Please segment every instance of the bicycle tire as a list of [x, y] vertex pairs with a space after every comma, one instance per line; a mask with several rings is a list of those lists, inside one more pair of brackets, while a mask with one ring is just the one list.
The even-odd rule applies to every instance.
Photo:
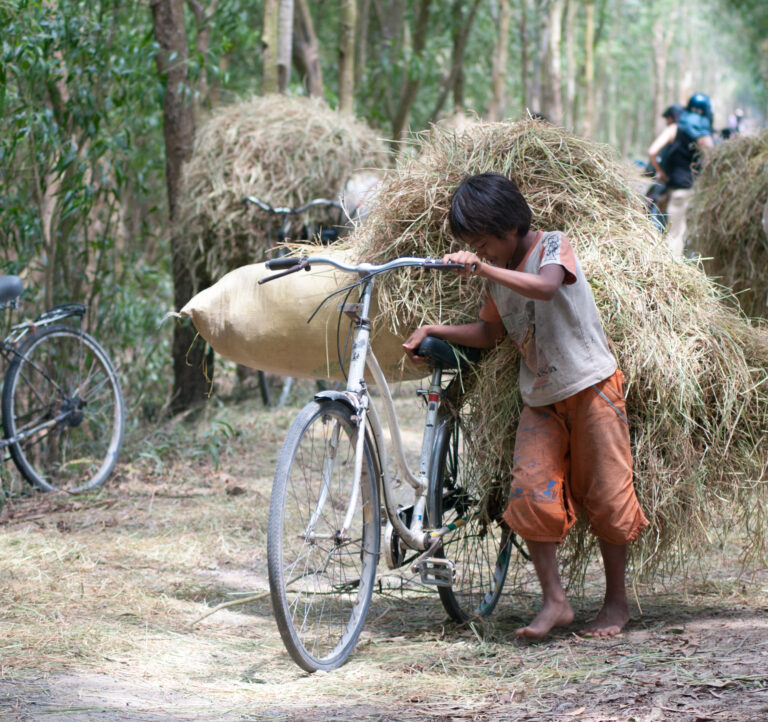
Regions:
[[6, 439], [25, 437], [8, 446], [14, 462], [24, 478], [45, 492], [59, 490], [76, 493], [102, 486], [114, 469], [123, 443], [125, 420], [124, 402], [119, 380], [105, 351], [90, 335], [74, 327], [63, 325], [51, 325], [38, 330], [28, 337], [17, 351], [5, 375], [2, 398], [3, 425]]
[[435, 556], [449, 559], [455, 563], [455, 576], [451, 586], [439, 586], [438, 590], [442, 604], [450, 617], [459, 622], [490, 615], [501, 595], [510, 559], [511, 547], [511, 531], [501, 519], [501, 505], [484, 492], [480, 476], [476, 471], [459, 423], [452, 418], [445, 418], [439, 423], [435, 440], [428, 492], [428, 517], [430, 525], [437, 528], [465, 517], [466, 524], [447, 534], [442, 545]]
[[[355, 648], [371, 602], [379, 553], [380, 533], [380, 512], [378, 500], [378, 466], [373, 444], [366, 433], [360, 491], [348, 540], [342, 541], [339, 536], [351, 492], [357, 432], [352, 410], [340, 401], [310, 402], [297, 416], [290, 428], [278, 459], [271, 499], [268, 529], [268, 567], [272, 605], [282, 639], [293, 660], [306, 671], [331, 670], [342, 665]], [[323, 469], [329, 471], [326, 498], [318, 505], [323, 486]], [[306, 538], [314, 510], [317, 510], [312, 540]], [[329, 456], [334, 430], [338, 430], [334, 458]]]

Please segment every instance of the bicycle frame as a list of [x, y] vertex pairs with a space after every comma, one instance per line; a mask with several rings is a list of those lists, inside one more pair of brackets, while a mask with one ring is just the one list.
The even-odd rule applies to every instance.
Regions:
[[[442, 371], [438, 366], [433, 370], [427, 395], [427, 412], [421, 450], [418, 475], [411, 471], [405, 458], [401, 435], [389, 386], [370, 345], [371, 325], [369, 315], [375, 276], [366, 270], [357, 271], [363, 277], [361, 298], [358, 303], [347, 305], [340, 310], [354, 317], [355, 326], [346, 391], [323, 391], [315, 395], [316, 401], [339, 400], [352, 407], [358, 430], [357, 436], [352, 494], [347, 505], [343, 526], [339, 534], [341, 540], [348, 537], [359, 494], [363, 459], [363, 446], [367, 429], [373, 435], [379, 458], [380, 490], [388, 517], [398, 535], [411, 548], [429, 553], [439, 544], [442, 536], [455, 526], [425, 533], [423, 524], [430, 467], [438, 420], [438, 404], [441, 392]], [[414, 490], [414, 507], [410, 526], [405, 524], [398, 513], [392, 492], [393, 482], [389, 472], [387, 443], [383, 425], [370, 396], [365, 378], [366, 367], [381, 394], [386, 414], [386, 420], [394, 448], [397, 465], [405, 480]], [[312, 538], [314, 524], [319, 517], [326, 499], [330, 471], [324, 471], [322, 491], [305, 532], [305, 538]], [[351, 268], [334, 261], [330, 263], [347, 271]], [[401, 259], [407, 262], [419, 259]]]

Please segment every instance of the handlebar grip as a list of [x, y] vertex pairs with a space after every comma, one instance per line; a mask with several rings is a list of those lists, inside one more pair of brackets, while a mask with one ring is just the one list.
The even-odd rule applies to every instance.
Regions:
[[280, 258], [271, 259], [266, 262], [266, 267], [271, 270], [281, 270], [294, 268], [294, 267], [299, 265], [304, 259], [299, 257], [278, 257]]

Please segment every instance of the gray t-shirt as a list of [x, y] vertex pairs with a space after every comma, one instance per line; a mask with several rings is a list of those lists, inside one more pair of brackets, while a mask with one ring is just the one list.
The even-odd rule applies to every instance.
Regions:
[[480, 313], [483, 320], [503, 323], [512, 340], [521, 351], [520, 388], [523, 401], [530, 406], [544, 406], [563, 400], [612, 375], [617, 370], [617, 363], [610, 350], [589, 285], [567, 238], [560, 232], [542, 233], [516, 270], [537, 275], [544, 265], [557, 264], [565, 269], [564, 281], [550, 301], [527, 298], [504, 286], [494, 283], [489, 283], [489, 295]]

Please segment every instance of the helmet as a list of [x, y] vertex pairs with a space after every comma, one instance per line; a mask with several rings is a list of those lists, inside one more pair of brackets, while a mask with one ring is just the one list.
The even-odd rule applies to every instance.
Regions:
[[710, 99], [707, 95], [700, 93], [696, 93], [690, 98], [686, 107], [686, 110], [690, 112], [695, 112], [708, 118], [711, 127], [713, 123], [713, 116], [712, 105]]
[[672, 122], [676, 122], [678, 119], [680, 114], [684, 109], [682, 105], [678, 104], [672, 104], [666, 108], [662, 114], [662, 118], [669, 118]]

